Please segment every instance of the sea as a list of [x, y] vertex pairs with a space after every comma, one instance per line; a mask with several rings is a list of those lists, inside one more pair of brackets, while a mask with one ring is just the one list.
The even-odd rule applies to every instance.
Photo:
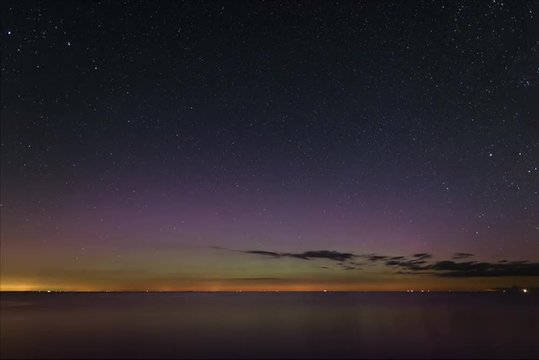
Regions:
[[239, 293], [197, 293], [193, 292], [145, 293], [21, 293], [1, 292], [0, 297], [0, 355], [1, 359], [14, 358], [243, 358], [534, 358], [539, 358], [539, 296], [535, 294], [469, 293], [310, 293], [303, 292]]

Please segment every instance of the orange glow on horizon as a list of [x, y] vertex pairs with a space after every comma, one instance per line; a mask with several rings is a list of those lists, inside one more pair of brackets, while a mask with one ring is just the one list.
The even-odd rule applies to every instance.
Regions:
[[457, 284], [461, 286], [450, 286], [430, 283], [403, 283], [398, 286], [394, 283], [378, 283], [365, 285], [335, 282], [313, 283], [292, 283], [276, 284], [264, 283], [260, 284], [246, 283], [241, 286], [234, 282], [228, 282], [224, 281], [219, 283], [200, 281], [202, 282], [182, 285], [168, 285], [164, 284], [143, 286], [139, 285], [120, 285], [102, 286], [86, 284], [50, 284], [23, 282], [2, 282], [0, 288], [1, 292], [101, 292], [326, 292], [407, 292], [411, 290], [415, 292], [458, 291], [488, 291], [493, 289], [497, 286], [487, 287], [478, 287], [473, 284]]

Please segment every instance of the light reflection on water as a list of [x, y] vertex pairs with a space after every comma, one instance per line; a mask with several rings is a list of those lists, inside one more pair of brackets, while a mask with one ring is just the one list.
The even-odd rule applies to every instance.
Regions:
[[29, 294], [1, 293], [1, 317], [0, 354], [2, 358], [23, 357], [71, 358], [78, 357], [126, 357], [130, 358], [159, 357], [442, 357], [539, 357], [539, 298], [535, 295], [474, 294], [328, 293], [155, 293]]

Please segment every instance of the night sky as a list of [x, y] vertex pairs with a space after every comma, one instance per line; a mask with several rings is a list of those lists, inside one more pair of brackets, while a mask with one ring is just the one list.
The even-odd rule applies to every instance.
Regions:
[[539, 287], [539, 1], [501, 1], [431, 2], [398, 1], [306, 2], [222, 1], [2, 2], [1, 146], [1, 290], [8, 290], [446, 290], [480, 290], [513, 285]]

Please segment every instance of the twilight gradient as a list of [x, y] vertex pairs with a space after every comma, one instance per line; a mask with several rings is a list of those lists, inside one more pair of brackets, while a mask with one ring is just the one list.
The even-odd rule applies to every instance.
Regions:
[[[408, 290], [482, 290], [513, 285], [539, 287], [539, 190], [538, 13], [537, 2], [342, 2], [208, 2], [64, 2], [3, 2], [1, 124], [1, 290]], [[386, 264], [390, 257], [411, 259], [422, 252], [430, 255], [417, 271]], [[331, 257], [302, 258], [280, 254], [300, 254], [311, 250], [354, 254], [354, 264]], [[463, 276], [449, 276], [436, 262], [469, 263]], [[385, 256], [387, 261], [369, 260], [368, 255]]]

